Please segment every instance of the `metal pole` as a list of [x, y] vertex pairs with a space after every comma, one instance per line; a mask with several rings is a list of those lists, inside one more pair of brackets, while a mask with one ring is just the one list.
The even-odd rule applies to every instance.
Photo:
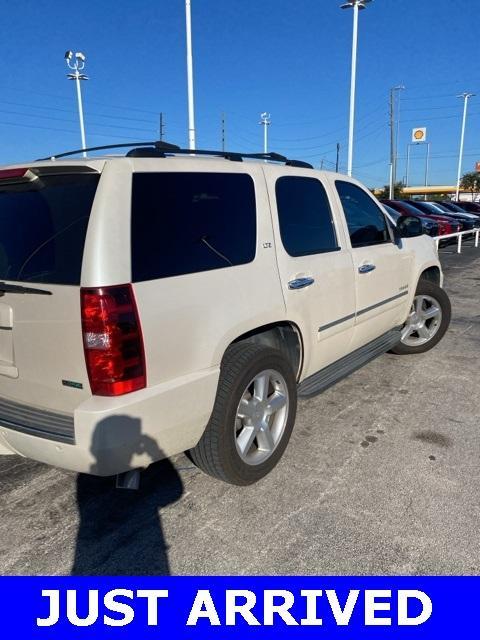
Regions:
[[461, 171], [463, 159], [464, 142], [465, 134], [466, 122], [468, 103], [469, 98], [475, 94], [465, 92], [459, 97], [463, 97], [464, 101], [464, 105], [463, 114], [461, 134], [460, 146], [458, 166], [457, 176], [456, 197], [456, 201], [459, 201], [459, 196], [461, 176]]
[[389, 198], [393, 200], [394, 194], [394, 90], [393, 87], [390, 91], [390, 108], [389, 112], [390, 116], [390, 169], [389, 192]]
[[[75, 79], [77, 92], [77, 96], [79, 116], [81, 137], [82, 145], [82, 149], [85, 150], [86, 149], [86, 140], [84, 124], [83, 107], [80, 82], [80, 75], [78, 69], [76, 69], [75, 74]], [[82, 155], [85, 159], [87, 156], [86, 151], [83, 151]]]
[[225, 151], [225, 113], [222, 113], [221, 128], [222, 126], [222, 151]]
[[194, 104], [193, 81], [193, 67], [192, 44], [191, 15], [191, 0], [185, 0], [186, 18], [186, 29], [187, 65], [188, 100], [188, 127], [189, 149], [195, 150], [196, 146], [196, 134], [195, 127]]
[[161, 112], [160, 115], [160, 136], [159, 140], [162, 141], [163, 141], [164, 129], [163, 112]]
[[397, 104], [396, 123], [396, 129], [394, 145], [394, 151], [393, 174], [394, 185], [397, 180], [398, 154], [398, 145], [400, 130], [400, 117], [401, 95], [401, 91], [406, 89], [402, 84], [394, 88], [397, 92], [398, 98]]
[[352, 176], [353, 162], [353, 150], [354, 128], [355, 106], [356, 76], [357, 56], [358, 34], [358, 17], [359, 9], [358, 4], [356, 1], [353, 6], [353, 25], [352, 48], [351, 75], [350, 101], [349, 122], [348, 150], [347, 171], [348, 176]]
[[407, 144], [407, 151], [406, 170], [406, 185], [404, 186], [408, 187], [409, 185], [409, 178], [410, 158], [410, 151], [411, 143]]
[[[427, 145], [426, 163], [425, 168], [425, 187], [429, 186], [428, 185], [428, 175], [429, 169], [430, 149], [430, 142], [428, 142]], [[424, 198], [425, 202], [427, 199], [427, 195], [425, 192]]]
[[269, 113], [265, 112], [264, 111], [261, 115], [261, 121], [258, 123], [264, 127], [264, 154], [268, 154], [268, 134], [267, 129], [271, 122], [270, 117], [271, 117]]

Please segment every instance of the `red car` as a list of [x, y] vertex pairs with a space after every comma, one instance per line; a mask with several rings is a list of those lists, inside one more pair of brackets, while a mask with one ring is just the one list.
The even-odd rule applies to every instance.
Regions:
[[[431, 214], [428, 217], [433, 219], [438, 223], [439, 229], [439, 235], [445, 235], [458, 232], [462, 230], [462, 226], [461, 223], [446, 216]], [[381, 200], [403, 215], [407, 215], [409, 216], [414, 215], [418, 216], [419, 212], [414, 206], [405, 201], [397, 200]]]

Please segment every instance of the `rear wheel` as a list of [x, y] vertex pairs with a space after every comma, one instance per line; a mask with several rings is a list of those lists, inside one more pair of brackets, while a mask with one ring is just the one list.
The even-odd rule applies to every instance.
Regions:
[[254, 483], [270, 472], [279, 461], [287, 445], [293, 428], [296, 412], [296, 382], [294, 373], [290, 364], [278, 350], [258, 345], [235, 344], [229, 347], [223, 359], [217, 395], [211, 418], [201, 439], [196, 447], [189, 452], [194, 463], [207, 473], [232, 484], [245, 485]]
[[451, 306], [449, 298], [445, 291], [438, 285], [430, 281], [420, 279], [417, 288], [410, 312], [401, 334], [401, 339], [397, 346], [391, 350], [396, 354], [412, 354], [425, 352], [432, 348], [441, 340], [449, 326], [451, 317]]

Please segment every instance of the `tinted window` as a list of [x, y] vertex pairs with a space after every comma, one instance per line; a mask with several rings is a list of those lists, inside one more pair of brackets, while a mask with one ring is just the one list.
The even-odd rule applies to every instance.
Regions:
[[410, 215], [417, 215], [419, 214], [419, 210], [408, 202], [404, 201], [399, 201], [401, 202], [391, 202], [391, 207], [395, 208], [401, 212], [402, 213], [407, 213]]
[[41, 176], [30, 182], [0, 186], [0, 279], [6, 280], [75, 285], [79, 285], [85, 239], [91, 208], [99, 178], [98, 175], [75, 175]]
[[184, 173], [135, 173], [133, 177], [132, 196], [132, 276], [134, 281], [149, 280], [228, 267], [248, 263], [254, 259], [256, 244], [256, 214], [253, 178], [244, 174]]
[[385, 217], [380, 209], [371, 198], [362, 189], [351, 183], [342, 181], [336, 181], [336, 185], [344, 211], [349, 231], [352, 247], [356, 247], [372, 245], [391, 241], [387, 226]]
[[324, 188], [319, 180], [313, 178], [297, 177], [282, 177], [276, 181], [276, 194], [279, 222], [282, 241], [285, 248], [290, 256], [301, 256], [330, 251], [338, 249], [329, 202]]

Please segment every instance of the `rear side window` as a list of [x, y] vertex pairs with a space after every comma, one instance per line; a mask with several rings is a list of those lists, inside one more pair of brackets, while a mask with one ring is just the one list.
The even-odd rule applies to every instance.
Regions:
[[54, 284], [79, 285], [85, 239], [91, 209], [99, 178], [99, 174], [73, 174], [41, 176], [31, 182], [2, 186], [0, 181], [0, 279]]
[[256, 211], [253, 179], [245, 174], [211, 173], [185, 173], [135, 173], [132, 177], [132, 279], [136, 282], [236, 266], [250, 262], [254, 259], [256, 246]]
[[359, 187], [349, 182], [341, 181], [336, 181], [336, 186], [342, 205], [345, 215], [350, 236], [352, 247], [359, 247], [373, 245], [392, 241], [387, 226], [386, 219], [382, 211], [368, 195]]
[[294, 257], [309, 255], [336, 250], [339, 248], [337, 242], [332, 218], [332, 214], [326, 192], [320, 181], [314, 178], [290, 176], [285, 176], [278, 179], [276, 183], [276, 193], [278, 216], [282, 242], [288, 254]]

